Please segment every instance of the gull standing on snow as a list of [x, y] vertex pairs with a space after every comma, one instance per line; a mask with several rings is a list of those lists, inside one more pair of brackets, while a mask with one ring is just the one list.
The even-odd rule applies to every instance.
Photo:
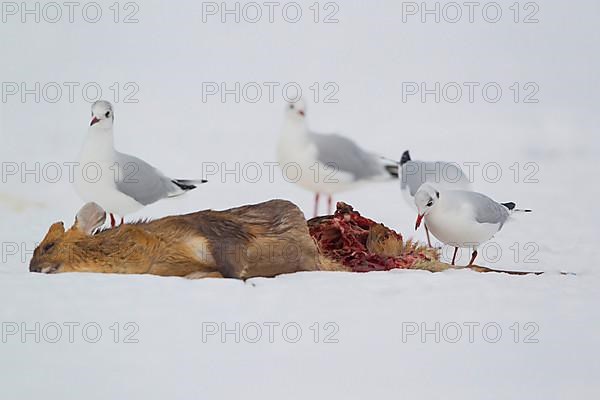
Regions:
[[393, 164], [385, 165], [379, 157], [362, 149], [351, 140], [336, 134], [321, 134], [310, 132], [307, 127], [306, 120], [306, 107], [302, 99], [286, 105], [284, 126], [278, 145], [278, 161], [285, 174], [288, 168], [293, 165], [300, 168], [298, 180], [299, 185], [315, 193], [315, 204], [314, 215], [317, 216], [320, 193], [327, 193], [329, 213], [332, 209], [332, 194], [353, 188], [367, 182], [382, 181], [393, 177], [397, 178], [397, 165]]
[[92, 104], [92, 118], [86, 139], [79, 160], [82, 173], [76, 175], [74, 185], [81, 198], [86, 202], [94, 202], [100, 205], [106, 212], [110, 213], [111, 227], [115, 226], [114, 214], [120, 215], [123, 223], [123, 216], [134, 212], [163, 198], [179, 196], [190, 190], [195, 189], [197, 184], [205, 183], [205, 180], [186, 180], [172, 179], [165, 176], [159, 171], [141, 159], [116, 151], [114, 147], [113, 127], [114, 115], [112, 106], [109, 102], [100, 100]]
[[458, 248], [472, 248], [473, 252], [468, 266], [472, 265], [477, 256], [477, 247], [490, 239], [501, 229], [512, 213], [517, 212], [531, 212], [531, 210], [520, 210], [515, 208], [515, 203], [498, 203], [481, 193], [459, 190], [438, 191], [433, 185], [426, 183], [416, 192], [415, 203], [418, 209], [418, 216], [416, 221], [415, 230], [419, 227], [423, 218], [433, 235], [445, 244], [455, 247], [452, 263], [454, 265]]
[[[415, 202], [415, 195], [420, 187], [426, 182], [434, 184], [437, 189], [441, 191], [450, 190], [470, 190], [470, 182], [468, 177], [458, 165], [454, 163], [438, 161], [434, 162], [414, 160], [412, 161], [408, 150], [403, 153], [399, 164], [401, 169], [400, 180], [401, 190], [404, 198], [409, 205], [416, 209]], [[425, 223], [425, 229], [429, 247], [432, 247], [428, 227]]]

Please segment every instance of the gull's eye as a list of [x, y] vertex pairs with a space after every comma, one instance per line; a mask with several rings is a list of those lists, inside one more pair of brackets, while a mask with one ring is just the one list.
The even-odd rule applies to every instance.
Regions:
[[431, 202], [430, 200], [426, 205], [427, 207], [431, 207], [433, 204], [432, 200]]
[[105, 117], [108, 118], [110, 117], [110, 111], [108, 111], [105, 113]]

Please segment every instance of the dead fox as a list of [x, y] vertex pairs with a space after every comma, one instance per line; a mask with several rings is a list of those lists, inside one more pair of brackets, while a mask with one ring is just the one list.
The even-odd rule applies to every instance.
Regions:
[[95, 203], [88, 203], [79, 211], [71, 228], [65, 231], [63, 222], [54, 223], [39, 246], [35, 249], [29, 271], [45, 273], [84, 272], [138, 274], [148, 274], [194, 278], [219, 277], [244, 279], [261, 276], [268, 277], [301, 271], [319, 270], [318, 251], [308, 231], [307, 223], [300, 209], [292, 203], [284, 200], [273, 200], [268, 202], [224, 211], [202, 211], [186, 215], [165, 217], [157, 220], [123, 224], [115, 228], [102, 230], [106, 217], [105, 211]]

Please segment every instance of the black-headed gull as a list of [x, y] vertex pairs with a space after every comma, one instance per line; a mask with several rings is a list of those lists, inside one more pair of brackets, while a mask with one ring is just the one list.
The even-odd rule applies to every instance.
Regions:
[[468, 266], [472, 265], [477, 255], [477, 247], [490, 239], [501, 229], [512, 213], [517, 212], [531, 212], [531, 210], [520, 210], [515, 208], [515, 203], [499, 203], [480, 193], [460, 190], [449, 190], [441, 192], [429, 183], [425, 183], [417, 192], [415, 196], [415, 201], [418, 211], [415, 229], [419, 227], [423, 219], [433, 235], [445, 244], [455, 247], [452, 263], [454, 265], [458, 248], [469, 248], [474, 249]]
[[179, 196], [190, 190], [195, 189], [197, 184], [205, 183], [205, 180], [186, 180], [172, 179], [165, 176], [159, 171], [141, 159], [116, 151], [114, 147], [113, 127], [114, 117], [113, 107], [109, 102], [101, 100], [92, 104], [92, 118], [88, 132], [80, 157], [81, 174], [76, 174], [74, 185], [81, 198], [86, 202], [95, 202], [110, 214], [111, 226], [115, 226], [114, 214], [122, 216], [132, 213], [163, 198]]
[[383, 181], [398, 176], [397, 165], [393, 164], [385, 165], [380, 157], [364, 150], [348, 138], [335, 134], [320, 134], [309, 131], [306, 122], [306, 104], [301, 100], [287, 104], [283, 129], [278, 145], [278, 159], [280, 166], [285, 172], [290, 165], [299, 168], [301, 176], [295, 176], [296, 171], [288, 173], [295, 183], [315, 193], [315, 217], [318, 213], [318, 205], [320, 193], [328, 194], [328, 208], [330, 214], [332, 209], [332, 194], [356, 187], [366, 182]]
[[[420, 187], [426, 182], [435, 184], [436, 188], [441, 191], [450, 190], [470, 190], [470, 180], [464, 171], [455, 163], [439, 161], [432, 162], [428, 161], [411, 160], [409, 151], [408, 150], [403, 153], [399, 164], [401, 169], [400, 180], [401, 190], [404, 198], [409, 205], [416, 209], [415, 202], [415, 195]], [[428, 227], [425, 223], [426, 234], [429, 247], [432, 247]]]

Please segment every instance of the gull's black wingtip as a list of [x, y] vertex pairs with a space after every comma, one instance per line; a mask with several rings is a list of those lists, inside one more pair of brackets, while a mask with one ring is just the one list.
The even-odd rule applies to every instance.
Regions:
[[506, 203], [500, 203], [509, 210], [511, 211], [518, 212], [522, 212], [529, 213], [533, 211], [530, 209], [516, 209], [516, 204], [513, 202], [510, 202]]
[[186, 191], [192, 190], [197, 188], [197, 184], [203, 184], [208, 182], [208, 181], [204, 179], [200, 180], [181, 180], [177, 179], [179, 180], [172, 180], [173, 183], [178, 186], [181, 190]]
[[411, 161], [411, 156], [410, 158], [409, 150], [406, 150], [402, 155], [400, 162], [400, 164], [401, 166], [405, 164], [406, 162]]
[[512, 202], [509, 202], [505, 203], [500, 203], [509, 210], [511, 210], [515, 209], [516, 205], [516, 203]]
[[398, 165], [386, 165], [385, 168], [388, 174], [393, 178], [399, 178], [399, 176]]

